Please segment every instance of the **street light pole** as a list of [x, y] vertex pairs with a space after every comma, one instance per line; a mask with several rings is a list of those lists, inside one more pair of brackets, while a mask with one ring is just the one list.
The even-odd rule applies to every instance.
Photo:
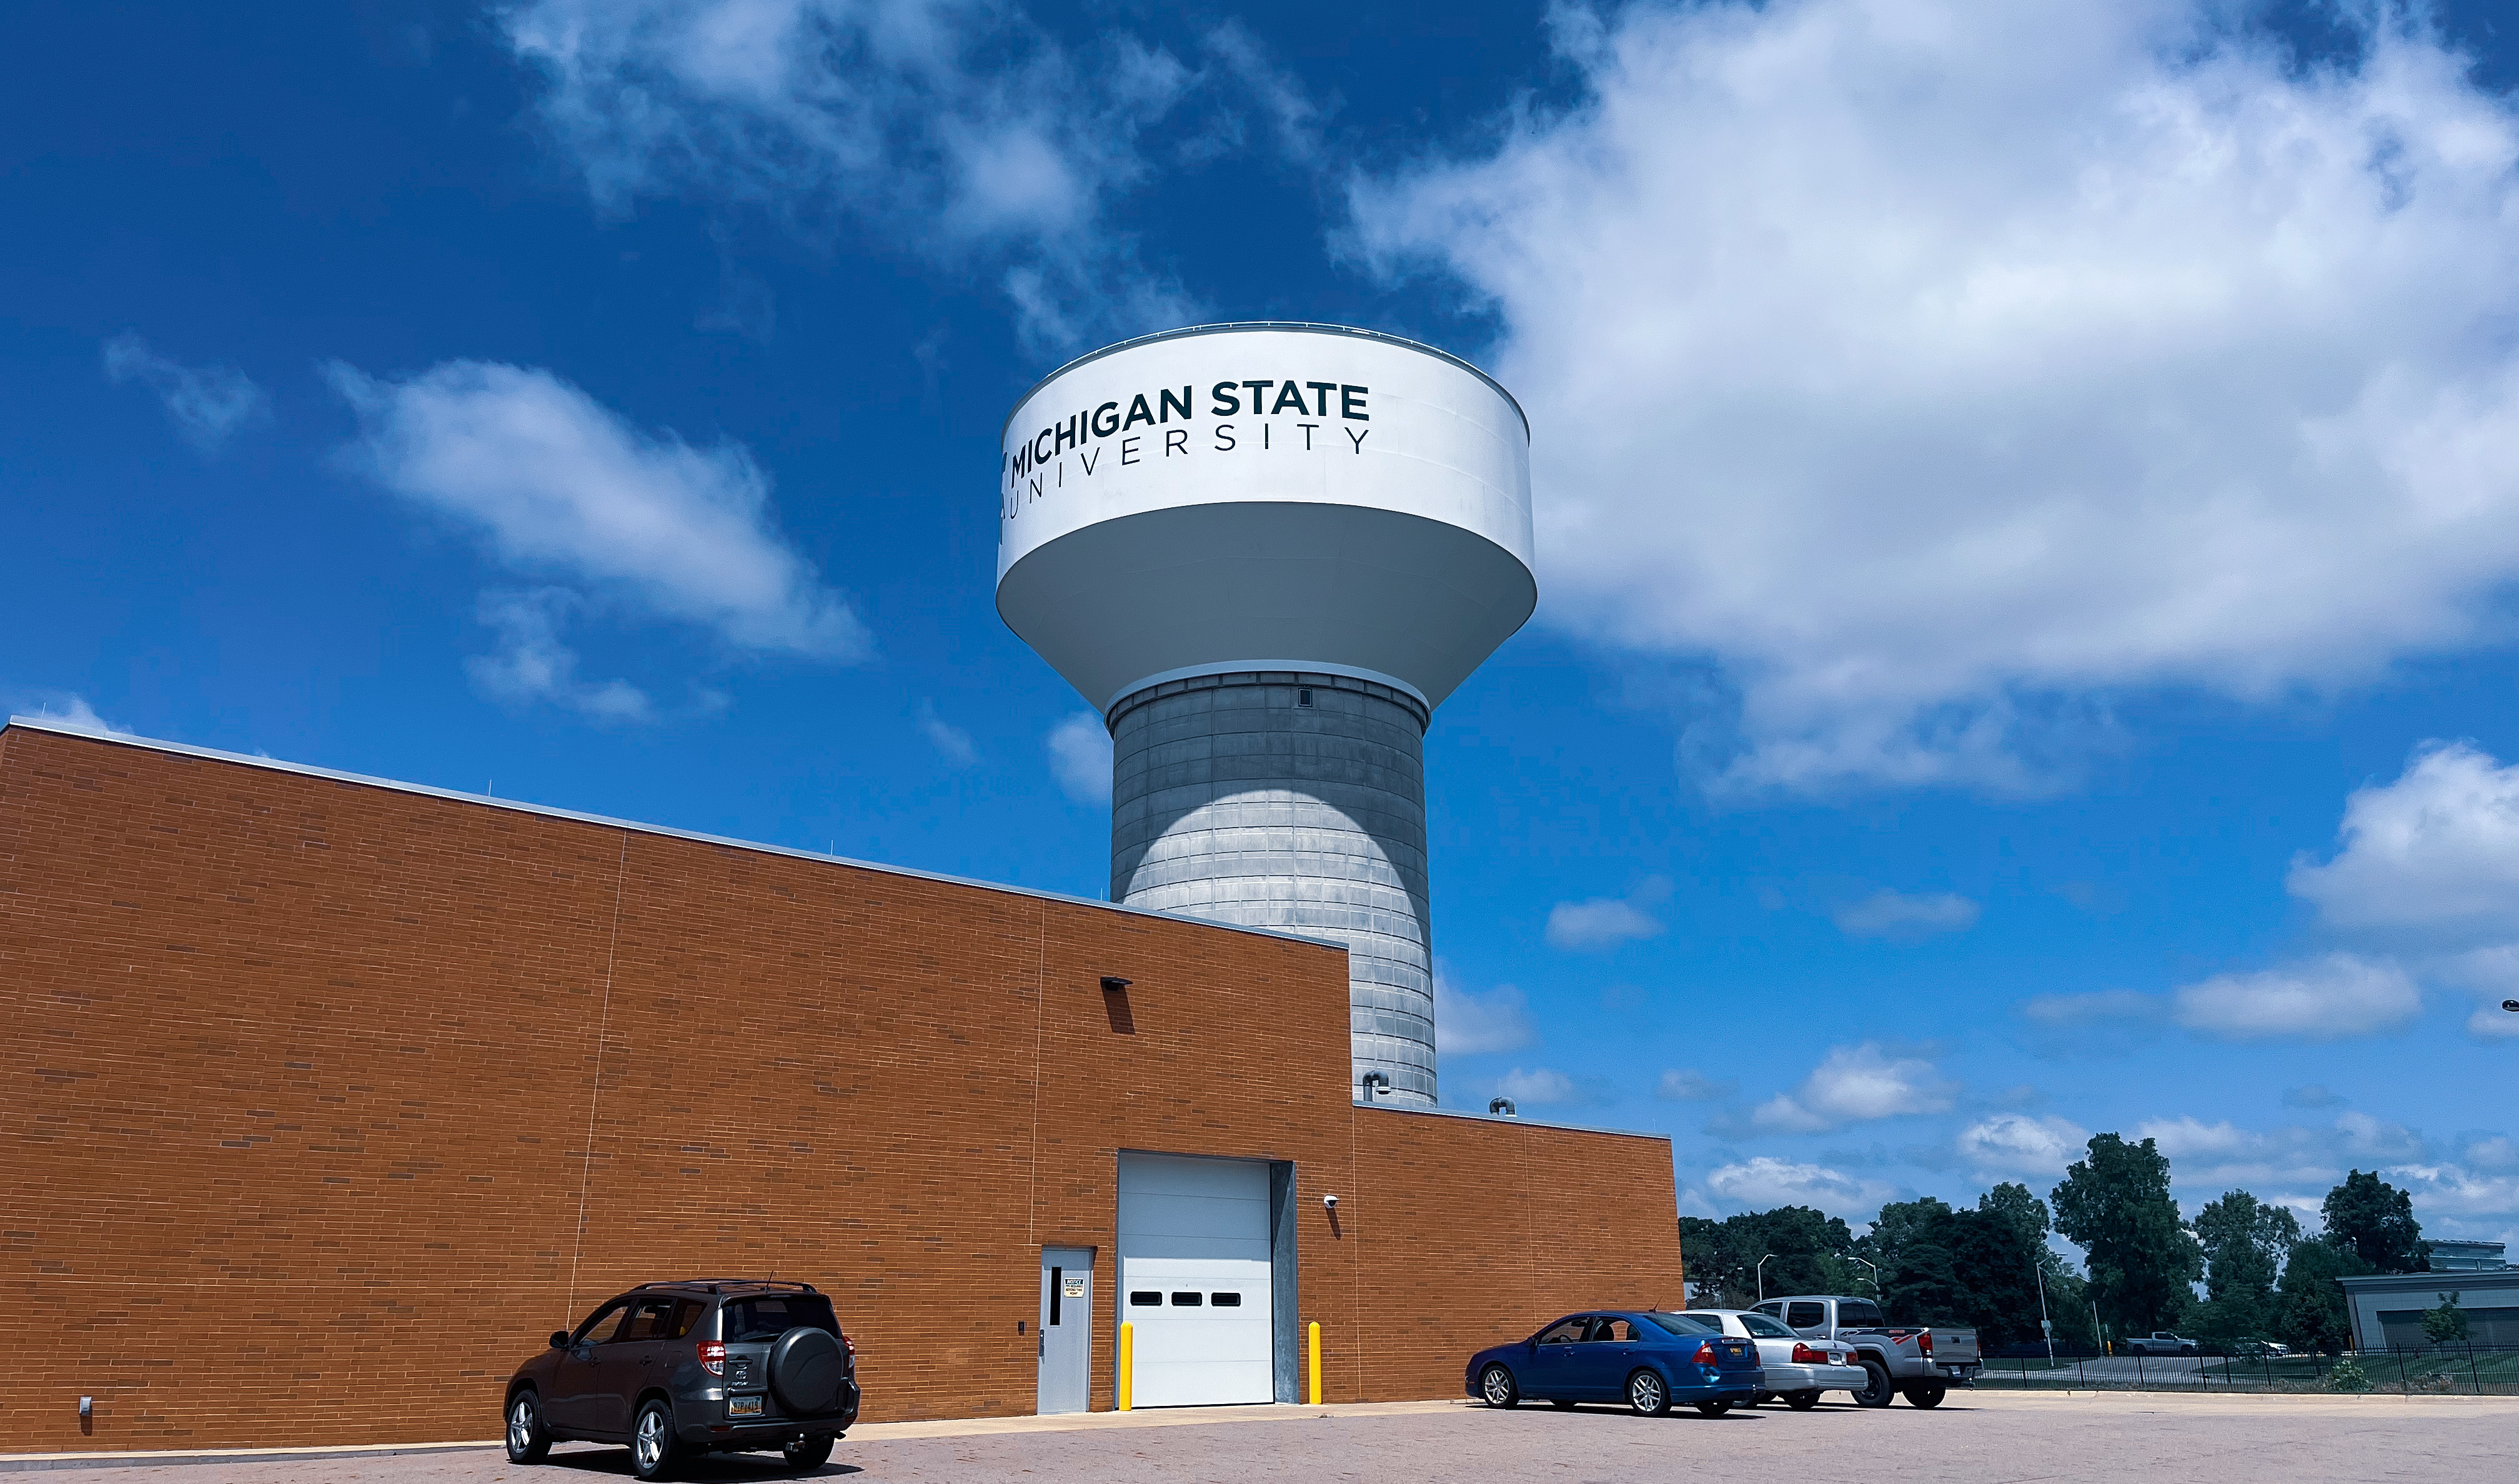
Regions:
[[1756, 1276], [1758, 1295], [1759, 1299], [1763, 1302], [1763, 1266], [1765, 1261], [1772, 1260], [1776, 1254], [1769, 1253], [1761, 1257], [1756, 1265]]
[[1845, 1254], [1848, 1259], [1862, 1264], [1871, 1270], [1871, 1280], [1875, 1288], [1877, 1302], [1881, 1296], [1880, 1286], [1878, 1277], [1877, 1264], [1849, 1253]]
[[2041, 1248], [2041, 1256], [2033, 1260], [2033, 1269], [2036, 1274], [2041, 1304], [2042, 1331], [2046, 1343], [2051, 1371], [2055, 1369], [2055, 1363], [2052, 1323], [2049, 1316], [2047, 1298], [2043, 1281], [2043, 1248]]

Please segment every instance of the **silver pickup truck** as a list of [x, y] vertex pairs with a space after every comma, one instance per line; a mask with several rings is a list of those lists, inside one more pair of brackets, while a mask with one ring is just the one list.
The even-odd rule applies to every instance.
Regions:
[[1888, 1326], [1874, 1300], [1830, 1295], [1793, 1295], [1758, 1302], [1754, 1311], [1772, 1316], [1803, 1337], [1840, 1342], [1870, 1375], [1870, 1385], [1852, 1395], [1859, 1406], [1887, 1407], [1899, 1394], [1922, 1409], [1939, 1405], [1952, 1385], [1970, 1385], [1983, 1364], [1974, 1329], [1939, 1327], [1929, 1329]]

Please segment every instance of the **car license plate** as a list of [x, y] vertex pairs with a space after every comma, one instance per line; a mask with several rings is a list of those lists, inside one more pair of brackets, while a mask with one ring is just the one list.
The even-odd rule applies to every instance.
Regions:
[[761, 1417], [764, 1410], [764, 1399], [760, 1395], [729, 1397], [729, 1417]]

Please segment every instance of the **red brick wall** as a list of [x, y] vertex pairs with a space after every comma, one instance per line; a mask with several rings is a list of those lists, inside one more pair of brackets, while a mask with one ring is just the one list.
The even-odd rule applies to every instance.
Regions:
[[[495, 1434], [500, 1382], [547, 1334], [628, 1284], [657, 1277], [777, 1273], [830, 1289], [862, 1352], [868, 1420], [1032, 1410], [1038, 1246], [1095, 1246], [1109, 1293], [1117, 1151], [1139, 1149], [1296, 1161], [1304, 1318], [1321, 1321], [1332, 1399], [1451, 1394], [1466, 1351], [1584, 1302], [1678, 1300], [1678, 1252], [1667, 1143], [1350, 1107], [1344, 954], [1315, 944], [18, 726], [0, 732], [0, 1011], [19, 1044], [0, 1074], [0, 1270], [22, 1335], [0, 1450], [420, 1441]], [[1097, 1316], [1096, 1406], [1109, 1405], [1108, 1314]], [[1105, 973], [1128, 977], [1125, 1033], [1097, 982]], [[94, 1432], [77, 1426], [79, 1395], [98, 1398]], [[1342, 1195], [1335, 1232], [1317, 1197]]]

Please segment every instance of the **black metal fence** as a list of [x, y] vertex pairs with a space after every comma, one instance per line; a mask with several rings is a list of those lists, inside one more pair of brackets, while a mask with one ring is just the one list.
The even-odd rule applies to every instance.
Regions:
[[2450, 1344], [2361, 1352], [2338, 1357], [2309, 1355], [2057, 1357], [2052, 1366], [2044, 1356], [1989, 1358], [1976, 1384], [1987, 1388], [2040, 1390], [2134, 1390], [2210, 1392], [2393, 1392], [2408, 1395], [2519, 1395], [2519, 1348]]

